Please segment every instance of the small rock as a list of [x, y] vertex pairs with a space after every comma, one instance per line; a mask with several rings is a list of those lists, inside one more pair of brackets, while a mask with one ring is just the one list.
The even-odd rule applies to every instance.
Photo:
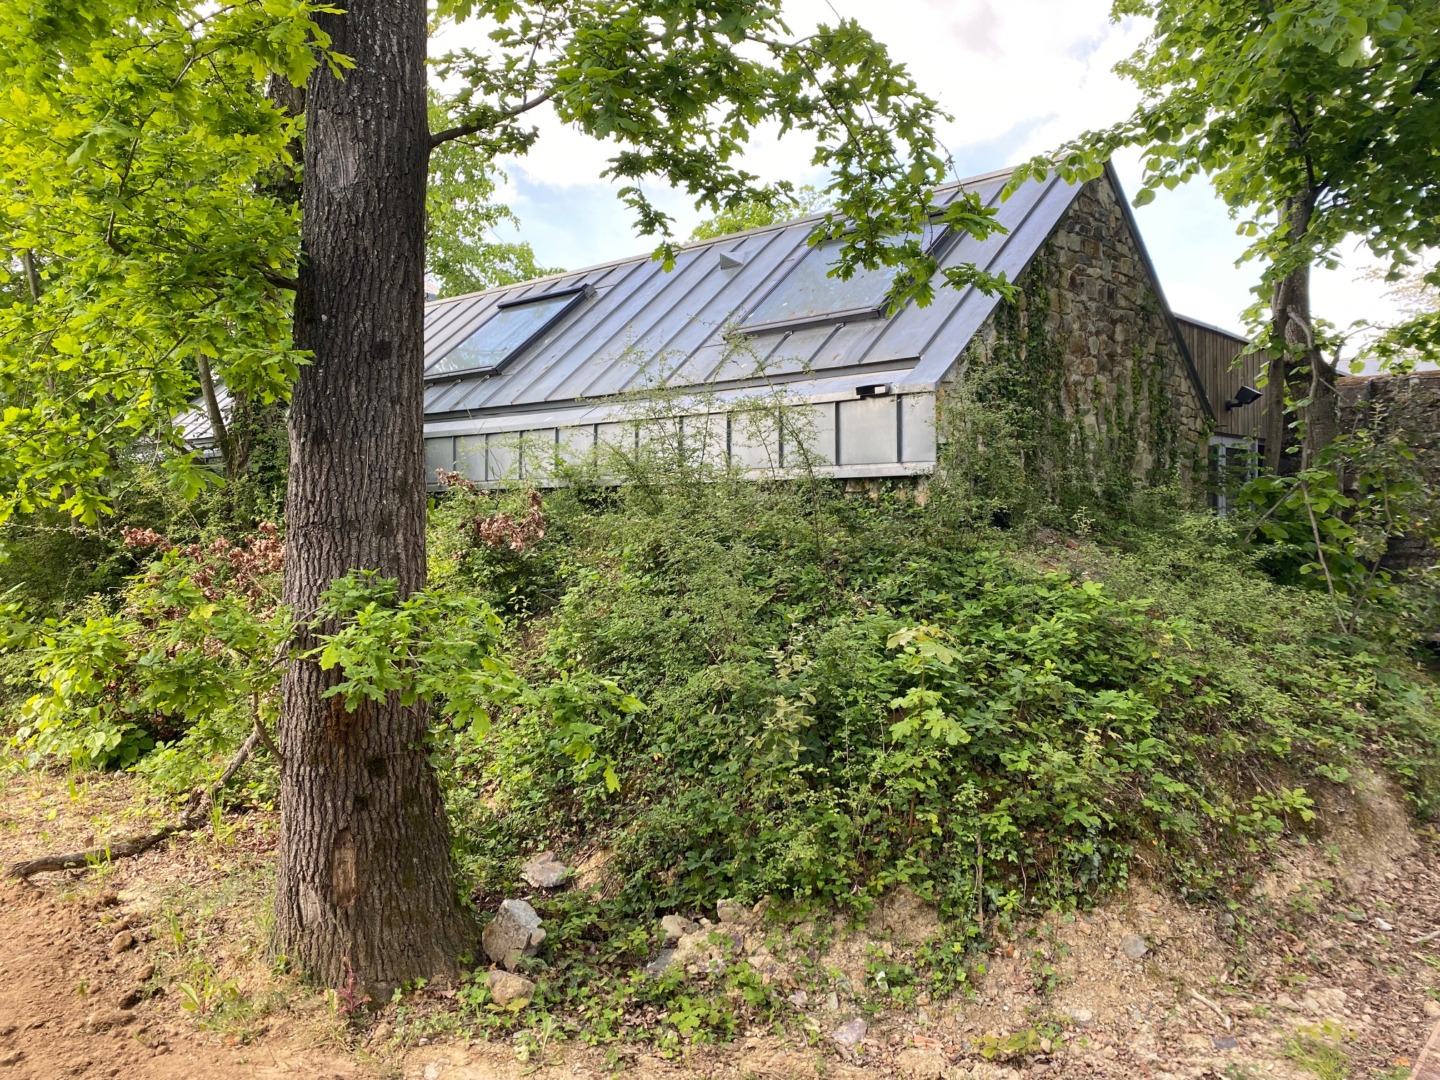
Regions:
[[826, 996], [824, 1007], [828, 1012], [838, 1012], [839, 1008], [839, 1001], [837, 993], [832, 990]]
[[746, 907], [738, 901], [731, 899], [724, 899], [717, 902], [717, 916], [720, 924], [733, 924], [743, 922], [749, 913]]
[[917, 1010], [916, 1019], [917, 1026], [928, 1027], [932, 1025], [933, 1021], [927, 1009], [922, 1007]]
[[448, 1064], [448, 1060], [441, 1059], [430, 1063], [425, 1066], [422, 1076], [423, 1080], [439, 1080]]
[[1424, 1003], [1423, 1007], [1424, 1015], [1429, 1018], [1440, 1018], [1440, 1002], [1432, 998], [1427, 998]]
[[667, 948], [661, 950], [654, 959], [645, 965], [644, 969], [647, 974], [657, 976], [661, 975], [672, 966], [675, 960], [677, 950], [673, 948]]
[[112, 956], [116, 956], [135, 947], [136, 940], [133, 934], [127, 930], [122, 930], [113, 937], [108, 950]]
[[1362, 923], [1367, 921], [1367, 917], [1362, 911], [1347, 911], [1345, 915], [1346, 920], [1352, 923]]
[[799, 1009], [805, 1008], [809, 1001], [808, 994], [805, 990], [801, 989], [789, 995], [786, 1000], [795, 1007]]
[[156, 969], [154, 962], [145, 962], [137, 971], [135, 975], [136, 981], [140, 983], [146, 983], [154, 976]]
[[505, 971], [493, 970], [487, 974], [487, 985], [492, 1001], [501, 1006], [508, 1006], [517, 1001], [528, 1002], [533, 999], [536, 983], [524, 977]]
[[751, 968], [765, 976], [773, 976], [779, 972], [780, 968], [779, 964], [769, 952], [763, 947], [747, 957], [747, 962]]
[[104, 889], [96, 898], [95, 903], [96, 907], [108, 907], [117, 905], [121, 902], [119, 894], [114, 888]]
[[142, 989], [139, 987], [134, 987], [124, 992], [117, 997], [116, 1002], [116, 1007], [121, 1010], [126, 1010], [134, 1008], [142, 999]]
[[663, 917], [660, 921], [660, 926], [665, 936], [664, 944], [667, 948], [675, 945], [685, 936], [698, 931], [698, 926], [691, 920], [676, 914], [671, 914]]
[[547, 851], [538, 854], [525, 863], [520, 870], [521, 879], [533, 887], [544, 889], [554, 889], [563, 885], [572, 876], [572, 870], [557, 858], [553, 852]]
[[0, 1056], [0, 1067], [10, 1067], [19, 1063], [24, 1058], [24, 1052], [18, 1049], [14, 1049]]
[[126, 1013], [115, 1011], [106, 1011], [97, 1009], [89, 1014], [84, 1023], [84, 1030], [91, 1032], [107, 1031], [112, 1028], [123, 1026], [131, 1021], [132, 1017]]
[[1236, 919], [1233, 913], [1229, 912], [1222, 912], [1217, 918], [1217, 923], [1220, 928], [1224, 930], [1232, 929], [1236, 923]]
[[1081, 1028], [1090, 1026], [1094, 1021], [1094, 1015], [1091, 1009], [1083, 1007], [1077, 1007], [1068, 1011], [1069, 1018], [1074, 1025]]
[[1232, 1036], [1217, 1036], [1212, 1039], [1212, 1043], [1214, 1048], [1222, 1050], [1230, 1050], [1237, 1049], [1239, 1045], [1238, 1040]]
[[830, 1038], [832, 1042], [844, 1049], [852, 1049], [863, 1040], [868, 1030], [868, 1025], [865, 1020], [857, 1018], [849, 1021], [841, 1026], [831, 1033]]
[[948, 1064], [943, 1054], [936, 1050], [911, 1047], [901, 1051], [896, 1060], [899, 1075], [910, 1080], [943, 1080]]
[[506, 899], [502, 903], [498, 912], [482, 932], [482, 945], [488, 957], [510, 971], [521, 958], [534, 956], [545, 937], [540, 918], [531, 905], [522, 900]]
[[1130, 933], [1123, 936], [1120, 943], [1121, 950], [1130, 960], [1139, 960], [1147, 954], [1148, 948], [1143, 937], [1137, 934]]
[[1395, 929], [1392, 924], [1382, 918], [1376, 917], [1373, 921], [1374, 926], [1379, 930], [1386, 933], [1391, 932]]

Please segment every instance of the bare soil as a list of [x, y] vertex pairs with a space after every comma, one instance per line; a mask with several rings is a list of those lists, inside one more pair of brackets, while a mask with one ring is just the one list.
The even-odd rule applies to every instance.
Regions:
[[[1413, 831], [1393, 794], [1374, 780], [1325, 809], [1326, 843], [1292, 847], [1234, 916], [1185, 903], [1140, 884], [1091, 913], [1050, 916], [999, 943], [972, 992], [946, 1001], [876, 1002], [866, 962], [879, 951], [900, 956], [939, 930], [933, 913], [910, 897], [895, 896], [860, 930], [840, 933], [824, 963], [834, 976], [835, 999], [811, 992], [778, 1029], [749, 1030], [727, 1046], [699, 1046], [675, 1062], [637, 1043], [593, 1050], [573, 1043], [528, 1048], [510, 1040], [425, 1042], [388, 1007], [360, 1031], [344, 1023], [330, 999], [271, 969], [264, 947], [275, 830], [272, 816], [256, 811], [115, 866], [0, 884], [0, 1079], [82, 1077], [154, 1078], [389, 1077], [422, 1080], [508, 1080], [523, 1077], [804, 1077], [1017, 1080], [1021, 1077], [1186, 1078], [1404, 1078], [1414, 1075], [1427, 1041], [1440, 1056], [1440, 844], [1434, 831]], [[165, 813], [125, 779], [16, 774], [0, 780], [0, 861], [142, 832]], [[864, 1011], [869, 1025], [857, 1047], [842, 1050], [830, 1036]], [[453, 1007], [438, 987], [414, 1004], [435, 1013]], [[781, 941], [774, 978], [785, 988], [795, 979]]]

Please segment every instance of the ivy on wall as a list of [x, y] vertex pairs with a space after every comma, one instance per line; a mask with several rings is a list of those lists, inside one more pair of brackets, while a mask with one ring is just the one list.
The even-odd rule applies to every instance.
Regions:
[[[1061, 247], [1053, 236], [1020, 277], [1016, 297], [1002, 301], [985, 329], [973, 339], [958, 370], [958, 381], [945, 389], [941, 407], [941, 439], [976, 441], [978, 415], [988, 413], [989, 440], [994, 443], [997, 418], [1005, 424], [1016, 460], [1035, 499], [1067, 511], [1090, 507], [1117, 511], [1129, 505], [1141, 489], [1176, 482], [1187, 447], [1180, 430], [1182, 420], [1169, 379], [1169, 358], [1155, 330], [1161, 319], [1158, 298], [1148, 286], [1138, 304], [1097, 300], [1072, 289], [1075, 317], [1086, 327], [1105, 321], [1129, 325], [1137, 340], [1123, 360], [1117, 349], [1112, 369], [1085, 373], [1080, 356], [1067, 356], [1066, 343], [1059, 337], [1061, 314], [1056, 298], [1067, 287]], [[1095, 225], [1104, 226], [1103, 207], [1095, 207]]]

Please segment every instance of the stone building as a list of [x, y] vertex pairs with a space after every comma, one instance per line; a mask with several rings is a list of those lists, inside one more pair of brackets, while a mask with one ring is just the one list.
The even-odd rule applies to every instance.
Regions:
[[[1431, 492], [1440, 491], [1440, 371], [1425, 371], [1404, 375], [1380, 375], [1344, 377], [1337, 380], [1341, 431], [1348, 434], [1367, 432], [1378, 440], [1397, 435], [1413, 455], [1414, 468], [1424, 477]], [[1410, 570], [1433, 566], [1440, 561], [1440, 553], [1430, 541], [1420, 536], [1402, 536], [1392, 539], [1384, 562], [1389, 568]]]
[[938, 282], [934, 302], [886, 313], [887, 271], [859, 272], [846, 281], [828, 275], [834, 251], [807, 243], [815, 217], [685, 246], [669, 271], [647, 255], [428, 304], [426, 327], [426, 455], [430, 472], [453, 470], [483, 484], [519, 479], [542, 484], [557, 461], [611, 446], [628, 451], [660, 431], [753, 475], [783, 475], [800, 468], [835, 478], [902, 477], [933, 471], [946, 433], [947, 399], [1007, 411], [1025, 431], [1029, 470], [1044, 476], [1063, 466], [1066, 475], [1099, 488], [1190, 479], [1202, 461], [1214, 414], [1112, 170], [1087, 183], [1028, 182], [1003, 199], [1008, 171], [973, 178], [937, 192], [942, 207], [962, 191], [977, 191], [1007, 230], [982, 241], [935, 226], [923, 238], [942, 268], [970, 262], [1019, 284], [1014, 301]]

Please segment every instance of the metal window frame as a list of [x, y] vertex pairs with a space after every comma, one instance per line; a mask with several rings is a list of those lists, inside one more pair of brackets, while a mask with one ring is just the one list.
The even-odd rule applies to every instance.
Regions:
[[[773, 319], [760, 323], [748, 322], [752, 314], [767, 304], [812, 254], [831, 243], [841, 242], [839, 238], [808, 246], [806, 253], [789, 268], [760, 299], [739, 326], [740, 330], [747, 333], [762, 333], [780, 330], [798, 330], [840, 323], [887, 318], [888, 295], [872, 305], [814, 314]], [[947, 254], [951, 246], [959, 237], [960, 231], [935, 219], [939, 216], [932, 214], [931, 225], [936, 231], [925, 251], [926, 255], [938, 261]]]
[[595, 288], [587, 283], [541, 294], [503, 301], [495, 305], [494, 312], [452, 348], [432, 362], [432, 366], [439, 363], [462, 347], [476, 335], [484, 330], [500, 313], [533, 304], [569, 297], [569, 302], [562, 305], [528, 337], [516, 346], [497, 363], [483, 367], [470, 368], [460, 371], [426, 373], [423, 377], [426, 384], [439, 383], [474, 377], [499, 374], [584, 301], [597, 295]]

